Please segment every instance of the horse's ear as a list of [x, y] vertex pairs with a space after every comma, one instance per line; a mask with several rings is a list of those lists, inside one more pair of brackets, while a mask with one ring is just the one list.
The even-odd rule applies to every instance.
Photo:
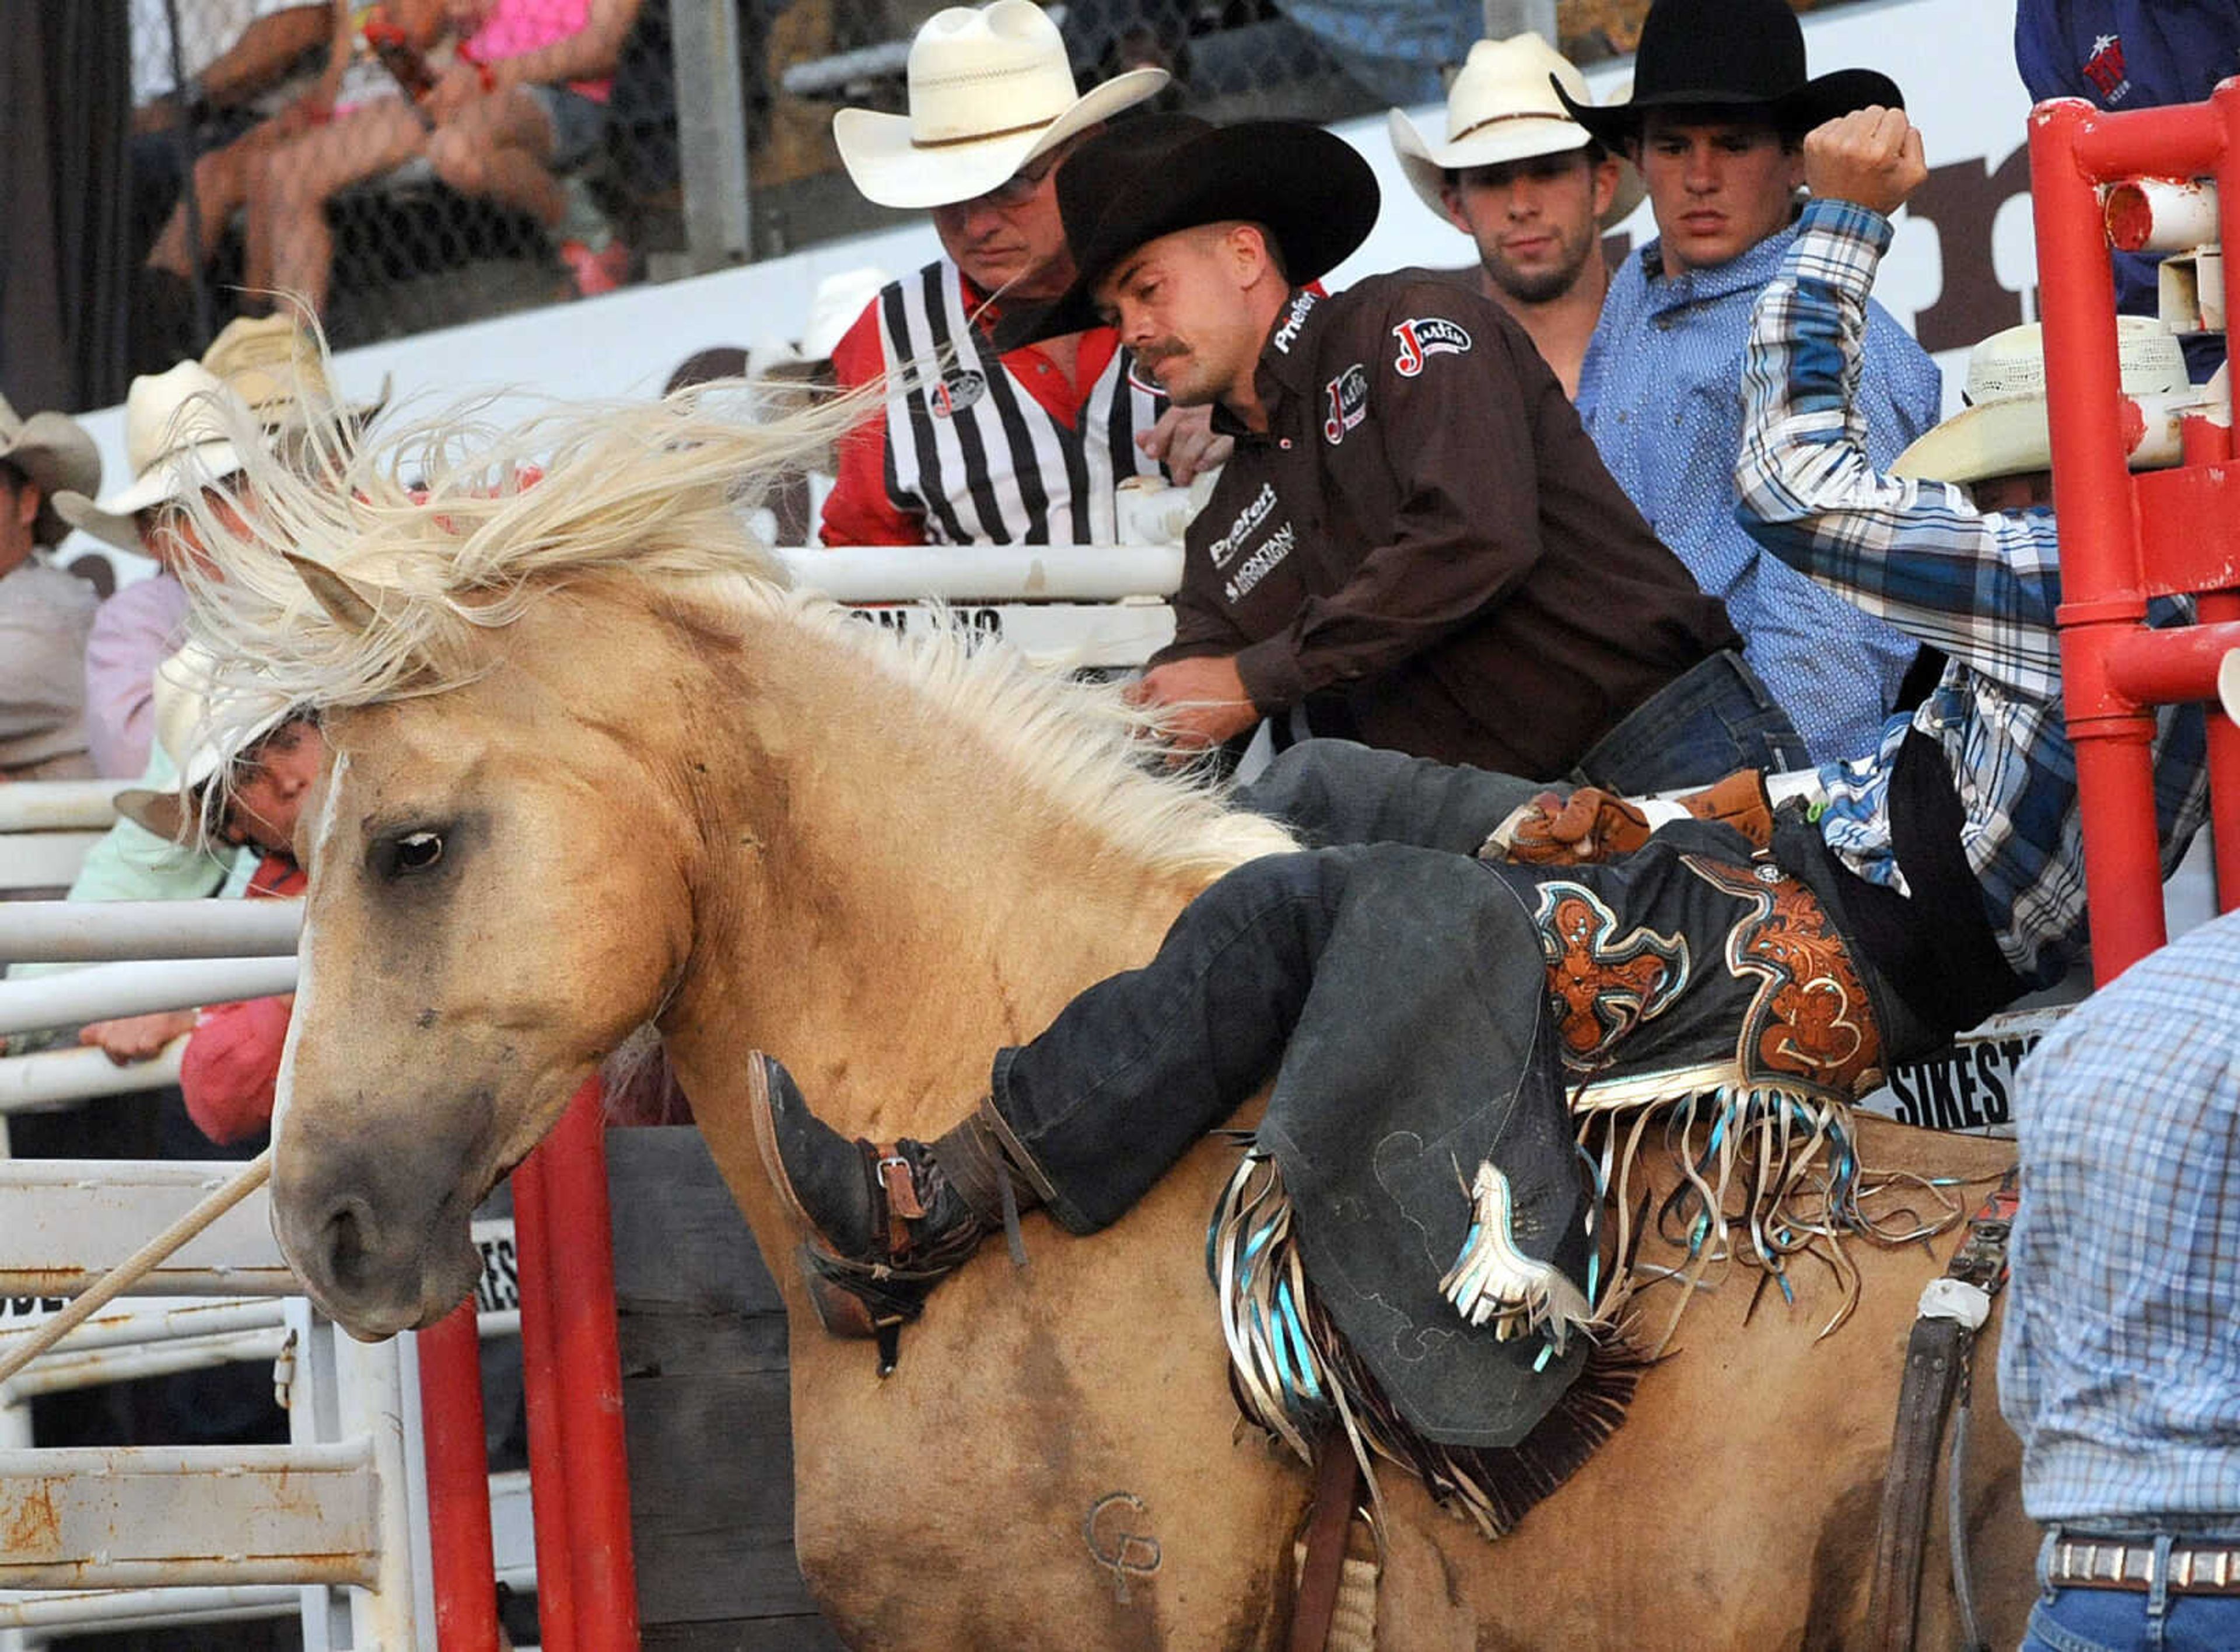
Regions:
[[285, 550], [281, 553], [325, 612], [338, 625], [353, 635], [363, 634], [379, 617], [377, 601], [370, 593], [330, 567]]

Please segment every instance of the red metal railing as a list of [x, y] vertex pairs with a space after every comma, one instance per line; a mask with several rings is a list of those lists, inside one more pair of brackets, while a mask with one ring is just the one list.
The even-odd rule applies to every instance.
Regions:
[[[515, 1171], [513, 1184], [542, 1645], [550, 1652], [635, 1652], [639, 1644], [604, 1149], [603, 1096], [596, 1080], [583, 1086], [548, 1140]], [[419, 1338], [423, 1415], [429, 1475], [431, 1537], [439, 1652], [495, 1652], [497, 1642], [488, 1478], [474, 1304], [470, 1302]]]
[[[2051, 100], [2031, 113], [2030, 154], [2063, 598], [2059, 612], [2068, 726], [2076, 749], [2096, 975], [2103, 983], [2166, 940], [2150, 748], [2156, 704], [2215, 697], [2217, 666], [2240, 643], [2240, 497], [2232, 491], [2230, 430], [2198, 416], [2183, 420], [2184, 462], [2179, 469], [2132, 476], [2126, 461], [2140, 419], [2121, 391], [2108, 230], [2097, 186], [2138, 177], [2217, 180], [2223, 244], [2240, 246], [2240, 81], [2229, 81], [2204, 104], [2106, 114], [2081, 99]], [[2217, 823], [2220, 904], [2240, 903], [2240, 731], [2213, 709], [2209, 722]], [[2143, 623], [2150, 597], [2183, 593], [2201, 596], [2198, 625], [2154, 633]]]

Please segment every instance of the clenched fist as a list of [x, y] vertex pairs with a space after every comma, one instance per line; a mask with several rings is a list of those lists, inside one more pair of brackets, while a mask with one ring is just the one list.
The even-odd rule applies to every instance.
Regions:
[[1920, 135], [1903, 110], [1871, 105], [1827, 122], [1807, 135], [1803, 147], [1805, 181], [1814, 197], [1850, 201], [1887, 216], [1904, 203], [1928, 175]]

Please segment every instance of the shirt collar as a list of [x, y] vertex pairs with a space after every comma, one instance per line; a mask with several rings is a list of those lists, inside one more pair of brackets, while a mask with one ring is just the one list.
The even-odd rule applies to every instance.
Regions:
[[[1329, 312], [1329, 298], [1304, 288], [1295, 287], [1272, 324], [1256, 370], [1256, 389], [1263, 408], [1272, 412], [1287, 394], [1303, 393], [1313, 388], [1313, 338]], [[1213, 426], [1225, 435], [1257, 437], [1224, 404], [1217, 404], [1213, 412]]]
[[1647, 290], [1648, 307], [1652, 312], [1704, 303], [1763, 287], [1776, 276], [1796, 232], [1793, 223], [1769, 236], [1724, 264], [1683, 271], [1676, 276], [1664, 276], [1661, 262], [1661, 237], [1650, 241], [1637, 253]]

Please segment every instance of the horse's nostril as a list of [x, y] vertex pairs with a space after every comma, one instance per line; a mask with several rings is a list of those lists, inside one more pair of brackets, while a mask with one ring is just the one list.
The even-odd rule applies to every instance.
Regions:
[[355, 1289], [363, 1283], [370, 1236], [370, 1217], [362, 1201], [352, 1199], [336, 1209], [326, 1222], [326, 1248], [330, 1276], [336, 1285], [345, 1289]]

